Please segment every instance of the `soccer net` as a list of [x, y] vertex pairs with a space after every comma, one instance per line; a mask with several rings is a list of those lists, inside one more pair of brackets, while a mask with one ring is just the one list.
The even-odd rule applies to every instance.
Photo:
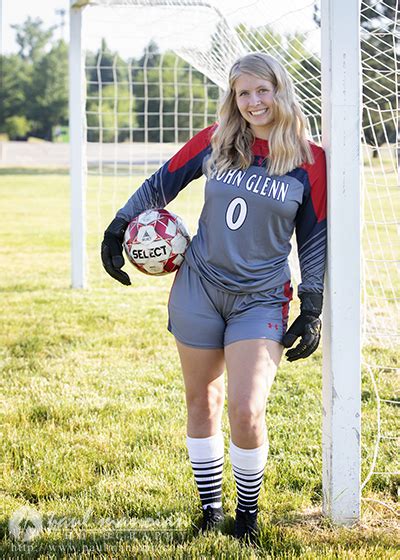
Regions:
[[[399, 445], [400, 441], [399, 409], [400, 399], [400, 370], [398, 361], [400, 346], [400, 180], [399, 153], [399, 69], [398, 62], [400, 39], [399, 7], [395, 0], [377, 1], [362, 1], [361, 14], [361, 49], [363, 94], [362, 119], [363, 164], [362, 203], [363, 207], [362, 234], [362, 285], [363, 383], [363, 442], [373, 441], [374, 445], [362, 447], [364, 466], [369, 468], [363, 479], [362, 488], [369, 487], [374, 491], [385, 485], [392, 489], [393, 497], [398, 492], [400, 477]], [[378, 497], [364, 498], [373, 507], [381, 508]], [[366, 413], [374, 408], [374, 417]]]
[[[87, 208], [89, 278], [92, 285], [103, 285], [98, 253], [103, 231], [117, 210], [148, 175], [163, 163], [196, 132], [215, 121], [218, 100], [232, 62], [241, 54], [253, 50], [267, 51], [281, 61], [291, 74], [308, 120], [310, 133], [316, 142], [321, 142], [321, 75], [319, 2], [306, 0], [274, 2], [256, 1], [205, 2], [194, 0], [81, 0], [75, 3], [84, 6], [84, 26], [86, 90]], [[379, 507], [379, 491], [392, 491], [400, 479], [400, 469], [397, 452], [400, 432], [396, 419], [400, 391], [398, 357], [400, 342], [399, 216], [400, 212], [398, 114], [398, 68], [399, 34], [398, 11], [396, 0], [362, 2], [361, 39], [363, 94], [362, 137], [363, 160], [362, 171], [362, 299], [363, 371], [362, 406], [363, 418], [362, 441], [362, 481], [371, 507]], [[172, 208], [184, 218], [193, 234], [203, 198], [202, 183], [198, 182], [180, 196]], [[296, 264], [292, 258], [291, 262], [297, 279]]]

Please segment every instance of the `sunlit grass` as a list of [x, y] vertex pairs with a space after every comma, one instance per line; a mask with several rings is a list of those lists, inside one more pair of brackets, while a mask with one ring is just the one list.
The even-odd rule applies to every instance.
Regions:
[[[147, 278], [131, 270], [132, 287], [121, 287], [104, 273], [99, 258], [99, 236], [113, 215], [112, 204], [121, 205], [140, 180], [124, 180], [115, 192], [111, 179], [105, 179], [100, 199], [93, 183], [89, 189], [89, 290], [70, 290], [69, 219], [69, 178], [62, 174], [0, 174], [2, 209], [0, 257], [2, 270], [0, 285], [2, 296], [0, 363], [2, 367], [0, 413], [1, 439], [1, 524], [3, 536], [0, 547], [2, 557], [44, 557], [87, 558], [102, 554], [109, 558], [225, 558], [388, 559], [400, 558], [395, 513], [375, 502], [365, 502], [362, 526], [352, 529], [335, 529], [321, 515], [322, 490], [321, 485], [321, 351], [304, 362], [292, 364], [283, 361], [272, 392], [267, 412], [270, 440], [270, 455], [260, 499], [261, 540], [258, 552], [236, 543], [231, 536], [235, 501], [234, 485], [228, 458], [224, 475], [224, 504], [228, 514], [224, 535], [198, 536], [193, 526], [199, 515], [199, 505], [185, 445], [185, 412], [183, 384], [173, 338], [166, 330], [166, 305], [171, 278]], [[26, 545], [10, 538], [7, 524], [12, 513], [27, 504], [42, 514], [44, 527], [53, 527]], [[376, 398], [367, 370], [363, 374], [363, 479], [367, 474], [372, 456], [376, 429]], [[398, 505], [398, 479], [392, 475], [373, 476], [363, 496], [381, 501], [394, 510]], [[170, 208], [184, 217], [194, 230], [196, 207], [192, 199], [202, 197], [200, 181], [188, 188]], [[396, 470], [396, 447], [382, 444], [377, 466], [387, 472]], [[370, 362], [398, 366], [397, 353], [370, 347], [367, 355]], [[377, 373], [381, 396], [392, 397], [396, 379]], [[394, 404], [385, 411], [384, 428], [398, 434]], [[229, 435], [226, 412], [224, 426], [227, 447]]]

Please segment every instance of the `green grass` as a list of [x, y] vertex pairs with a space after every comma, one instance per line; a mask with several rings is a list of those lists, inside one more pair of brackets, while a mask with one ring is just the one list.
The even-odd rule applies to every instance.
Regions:
[[[364, 497], [386, 503], [363, 502], [363, 522], [354, 529], [335, 529], [321, 514], [322, 491], [321, 486], [321, 351], [304, 362], [292, 364], [283, 361], [270, 397], [267, 414], [270, 436], [270, 455], [260, 499], [261, 540], [258, 550], [240, 545], [228, 534], [232, 529], [235, 500], [234, 483], [227, 458], [224, 476], [224, 504], [228, 514], [224, 534], [198, 536], [193, 526], [199, 517], [199, 506], [185, 445], [185, 409], [183, 384], [173, 338], [166, 330], [166, 305], [171, 278], [148, 278], [132, 271], [133, 286], [126, 288], [109, 279], [102, 269], [98, 254], [100, 235], [115, 210], [136, 186], [126, 179], [115, 185], [112, 179], [104, 179], [100, 197], [92, 177], [88, 194], [90, 289], [82, 291], [70, 290], [69, 251], [69, 179], [64, 173], [33, 173], [2, 170], [0, 177], [2, 208], [0, 257], [2, 272], [0, 279], [2, 301], [0, 359], [2, 374], [0, 381], [1, 471], [0, 556], [6, 558], [180, 558], [391, 559], [400, 558], [398, 519], [392, 510], [398, 508], [398, 477], [375, 474], [364, 491]], [[28, 544], [11, 539], [7, 525], [14, 511], [28, 504], [42, 515], [45, 532]], [[376, 430], [376, 398], [366, 370], [363, 375], [363, 479], [368, 472]], [[172, 207], [193, 227], [195, 220], [192, 198], [201, 198], [201, 183], [186, 190]], [[376, 470], [396, 471], [396, 450], [393, 443], [382, 445]], [[398, 366], [398, 353], [370, 347], [365, 355], [370, 362]], [[392, 397], [396, 378], [390, 371], [376, 373], [381, 396]], [[383, 428], [399, 435], [395, 406], [386, 405], [383, 412]], [[227, 413], [223, 424], [228, 444]]]

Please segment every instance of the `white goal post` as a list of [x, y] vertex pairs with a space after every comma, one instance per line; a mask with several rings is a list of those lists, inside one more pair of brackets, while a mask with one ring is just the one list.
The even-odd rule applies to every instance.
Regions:
[[[360, 404], [361, 337], [360, 300], [360, 166], [360, 114], [361, 90], [359, 26], [361, 21], [359, 0], [322, 0], [321, 18], [322, 30], [322, 107], [323, 145], [327, 152], [328, 168], [328, 235], [329, 243], [324, 315], [323, 416], [323, 511], [335, 524], [350, 525], [360, 519], [360, 425], [361, 421]], [[72, 288], [83, 288], [87, 286], [86, 267], [86, 237], [85, 214], [86, 172], [85, 153], [85, 83], [82, 44], [82, 12], [86, 6], [125, 6], [141, 3], [125, 0], [70, 0], [70, 143]], [[178, 2], [168, 0], [159, 4], [174, 6], [184, 3], [186, 7], [197, 4], [189, 0]], [[196, 3], [205, 6], [206, 2]]]
[[358, 0], [322, 0], [321, 8], [322, 141], [327, 155], [328, 191], [328, 255], [324, 297], [323, 362], [323, 511], [335, 521], [349, 526], [360, 518], [361, 486], [361, 254], [361, 68], [359, 24], [360, 20], [360, 4]]
[[85, 98], [84, 51], [82, 47], [82, 8], [86, 2], [71, 2], [70, 20], [69, 67], [69, 126], [70, 148], [70, 181], [71, 203], [71, 283], [73, 288], [83, 288], [87, 287], [86, 250], [86, 174], [85, 149], [86, 144], [85, 135]]

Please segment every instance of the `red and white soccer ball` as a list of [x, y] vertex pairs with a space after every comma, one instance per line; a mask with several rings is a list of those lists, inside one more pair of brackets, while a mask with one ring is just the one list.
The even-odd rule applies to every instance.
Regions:
[[164, 209], [150, 209], [140, 214], [131, 221], [126, 229], [123, 246], [128, 259], [137, 269], [144, 273], [154, 275], [162, 275], [177, 271], [184, 259], [184, 254], [190, 242], [190, 236], [186, 227], [180, 217]]

